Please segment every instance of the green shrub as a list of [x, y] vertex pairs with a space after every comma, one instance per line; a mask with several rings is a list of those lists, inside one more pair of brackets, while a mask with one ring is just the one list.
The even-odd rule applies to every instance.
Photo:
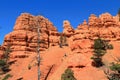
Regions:
[[5, 77], [1, 80], [9, 80], [7, 79], [13, 76], [10, 74], [9, 74], [5, 75]]
[[63, 74], [62, 73], [61, 80], [76, 80], [76, 77], [75, 79], [74, 74], [72, 70], [68, 68], [68, 70], [67, 68]]
[[9, 66], [6, 62], [5, 60], [0, 60], [0, 69], [4, 72], [8, 72], [9, 70]]
[[68, 46], [67, 39], [66, 35], [61, 34], [60, 37], [60, 42], [59, 45], [61, 49], [62, 47], [63, 46]]
[[2, 67], [6, 65], [6, 61], [4, 60], [0, 60], [0, 67]]
[[117, 64], [113, 63], [110, 67], [111, 70], [116, 71], [119, 73], [120, 73], [120, 64], [116, 63]]
[[109, 78], [107, 79], [112, 80], [120, 80], [120, 78], [118, 74], [111, 74]]
[[97, 49], [95, 49], [94, 52], [94, 56], [98, 56], [98, 57], [102, 56], [107, 52], [105, 50]]
[[106, 44], [105, 41], [99, 38], [97, 39], [96, 40], [95, 38], [93, 47], [94, 49], [94, 53], [92, 58], [90, 59], [93, 59], [93, 65], [97, 67], [99, 67], [103, 65], [102, 58], [102, 57], [106, 52], [106, 46], [107, 42]]
[[113, 45], [112, 44], [108, 44], [107, 49], [113, 49]]
[[111, 70], [115, 72], [110, 73], [108, 76], [107, 76], [109, 80], [120, 80], [120, 64], [116, 63], [112, 63], [112, 65], [110, 67]]
[[105, 50], [105, 45], [104, 41], [100, 38], [96, 39], [95, 38], [94, 44], [93, 48], [94, 46], [94, 49], [100, 49]]

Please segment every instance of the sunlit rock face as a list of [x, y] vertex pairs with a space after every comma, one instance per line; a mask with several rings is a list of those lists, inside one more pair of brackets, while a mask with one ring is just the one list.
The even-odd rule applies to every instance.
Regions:
[[[14, 51], [31, 51], [35, 52], [37, 47], [38, 37], [38, 32], [37, 30], [39, 26], [40, 28], [40, 41], [41, 39], [40, 45], [40, 49], [41, 51], [45, 51], [47, 49], [51, 46], [58, 46], [60, 42], [60, 34], [57, 30], [55, 26], [54, 26], [52, 22], [51, 22], [46, 18], [42, 16], [34, 16], [28, 13], [22, 13], [17, 19], [15, 23], [13, 31], [6, 35], [4, 39], [4, 42], [2, 46], [5, 47], [9, 44], [11, 45], [11, 49]], [[104, 38], [108, 40], [119, 40], [120, 38], [120, 24], [118, 16], [112, 16], [112, 15], [108, 13], [103, 13], [105, 14], [101, 14], [98, 18], [96, 15], [92, 14], [90, 16], [87, 23], [86, 19], [85, 21], [84, 19], [83, 23], [78, 25], [77, 29], [74, 30], [69, 21], [67, 20], [63, 21], [63, 32], [62, 32], [67, 38], [69, 46], [71, 46], [72, 49], [74, 44], [75, 47], [75, 43], [77, 45], [82, 45], [79, 43], [84, 40], [85, 42], [85, 39], [90, 40], [89, 42], [91, 43], [93, 40], [99, 36], [99, 37]]]
[[[93, 14], [92, 13], [88, 19], [88, 20], [89, 21], [85, 20], [80, 24], [78, 25], [76, 29], [73, 29], [70, 22], [67, 20], [63, 21], [63, 32], [59, 33], [53, 23], [51, 22], [46, 18], [42, 16], [34, 16], [28, 13], [22, 13], [17, 19], [12, 32], [11, 32], [5, 36], [3, 44], [0, 47], [0, 58], [1, 58], [5, 50], [9, 45], [12, 51], [10, 59], [17, 60], [15, 63], [11, 65], [11, 69], [10, 73], [15, 76], [13, 76], [10, 80], [16, 80], [20, 78], [22, 76], [24, 80], [28, 80], [32, 79], [33, 80], [37, 79], [37, 76], [35, 78], [32, 74], [37, 75], [37, 67], [36, 65], [30, 69], [26, 68], [29, 67], [30, 63], [35, 64], [37, 60], [33, 61], [34, 63], [30, 62], [34, 59], [36, 59], [36, 54], [33, 54], [37, 51], [38, 43], [38, 27], [40, 28], [39, 32], [40, 32], [39, 36], [40, 40], [40, 54], [42, 50], [45, 54], [41, 54], [39, 55], [43, 58], [42, 65], [40, 65], [42, 74], [42, 78], [45, 78], [45, 75], [47, 75], [49, 71], [49, 67], [53, 65], [54, 65], [52, 69], [52, 70], [48, 76], [48, 80], [58, 80], [61, 78], [61, 74], [65, 71], [66, 68], [71, 68], [74, 72], [75, 76], [77, 80], [103, 80], [101, 79], [107, 80], [106, 75], [105, 75], [103, 70], [99, 70], [94, 67], [91, 65], [92, 61], [91, 58], [93, 55], [93, 49], [94, 39], [100, 37], [103, 39], [110, 41], [110, 43], [112, 43], [114, 47], [113, 51], [109, 52], [103, 57], [103, 61], [107, 63], [104, 64], [107, 64], [113, 61], [112, 58], [111, 54], [116, 57], [120, 57], [120, 49], [119, 51], [120, 45], [120, 23], [118, 15], [116, 16], [112, 16], [111, 14], [107, 13], [102, 14], [99, 16], [97, 16]], [[60, 39], [61, 34], [66, 37], [68, 46], [64, 46], [61, 48], [59, 47]], [[20, 73], [16, 73], [16, 69], [18, 72]], [[90, 74], [93, 73], [96, 72], [96, 74]], [[44, 80], [46, 79], [42, 79], [40, 80]]]
[[58, 43], [58, 38], [59, 34], [57, 30], [53, 24], [48, 19], [43, 17], [44, 16], [34, 16], [30, 14], [26, 13], [22, 13], [17, 19], [14, 27], [14, 30], [5, 36], [3, 46], [7, 46], [9, 43], [11, 46], [12, 51], [34, 51], [32, 52], [36, 51], [38, 39], [38, 33], [37, 29], [39, 29], [36, 27], [40, 27], [40, 42], [41, 40], [40, 45], [40, 50], [45, 51], [43, 50], [48, 49], [48, 47], [54, 44], [55, 45], [59, 44]]
[[[96, 15], [92, 14], [90, 16], [87, 23], [86, 19], [85, 21], [84, 19], [83, 23], [78, 25], [77, 29], [76, 29], [74, 34], [72, 38], [71, 50], [78, 52], [82, 52], [81, 51], [82, 48], [79, 46], [84, 46], [82, 42], [83, 41], [84, 41], [88, 40], [89, 41], [85, 43], [87, 46], [87, 44], [91, 44], [92, 45], [93, 44], [93, 40], [97, 38], [98, 37], [100, 37], [104, 39], [112, 41], [115, 40], [115, 41], [120, 40], [120, 22], [117, 14], [117, 16], [112, 16], [112, 15], [108, 13], [103, 13], [105, 14], [101, 14], [98, 18]], [[88, 45], [88, 50], [89, 50], [90, 46], [90, 45]]]

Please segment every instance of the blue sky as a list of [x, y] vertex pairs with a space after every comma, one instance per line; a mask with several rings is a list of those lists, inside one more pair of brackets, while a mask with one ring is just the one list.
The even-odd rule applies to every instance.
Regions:
[[48, 18], [58, 29], [58, 31], [62, 32], [62, 26], [63, 20], [69, 20], [74, 28], [76, 28], [78, 24], [82, 23], [85, 18], [87, 20], [90, 15], [90, 14], [94, 14], [98, 16], [99, 15], [103, 13], [108, 12], [112, 14], [112, 15], [116, 15], [118, 10], [120, 7], [120, 0], [0, 0], [0, 33], [1, 31], [0, 38], [0, 44], [2, 44], [5, 35], [12, 31], [17, 17], [22, 13], [26, 12], [30, 13], [34, 15], [42, 15]]

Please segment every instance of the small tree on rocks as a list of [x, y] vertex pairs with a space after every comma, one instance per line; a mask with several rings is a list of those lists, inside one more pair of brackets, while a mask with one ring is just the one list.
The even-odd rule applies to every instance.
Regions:
[[102, 56], [106, 53], [106, 49], [105, 42], [100, 38], [99, 38], [95, 40], [94, 43], [93, 47], [94, 49], [94, 53], [92, 58], [90, 59], [93, 59], [93, 63], [94, 63], [96, 67], [99, 67], [103, 65], [102, 58]]
[[61, 80], [76, 80], [76, 77], [75, 79], [74, 74], [72, 70], [68, 68], [68, 70], [67, 68], [63, 74], [62, 73]]

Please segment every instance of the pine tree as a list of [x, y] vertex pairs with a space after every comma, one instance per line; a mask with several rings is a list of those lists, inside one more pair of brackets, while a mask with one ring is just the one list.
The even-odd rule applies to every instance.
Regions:
[[11, 51], [12, 52], [11, 48], [11, 44], [9, 42], [7, 46], [8, 47], [6, 47], [4, 52], [3, 55], [3, 59], [8, 63], [9, 58], [10, 56]]
[[95, 40], [94, 43], [93, 47], [94, 49], [94, 53], [92, 58], [90, 59], [93, 59], [93, 62], [96, 67], [99, 67], [103, 65], [102, 58], [102, 57], [106, 52], [106, 48], [104, 40], [103, 40], [100, 38], [99, 38]]
[[10, 53], [12, 52], [11, 48], [11, 44], [8, 44], [5, 49], [3, 55], [2, 59], [0, 61], [0, 68], [3, 72], [4, 73], [8, 72], [9, 70], [9, 62], [8, 61], [10, 57]]
[[75, 79], [74, 74], [72, 70], [68, 68], [68, 70], [67, 68], [63, 74], [62, 73], [61, 80], [76, 80], [76, 77]]

